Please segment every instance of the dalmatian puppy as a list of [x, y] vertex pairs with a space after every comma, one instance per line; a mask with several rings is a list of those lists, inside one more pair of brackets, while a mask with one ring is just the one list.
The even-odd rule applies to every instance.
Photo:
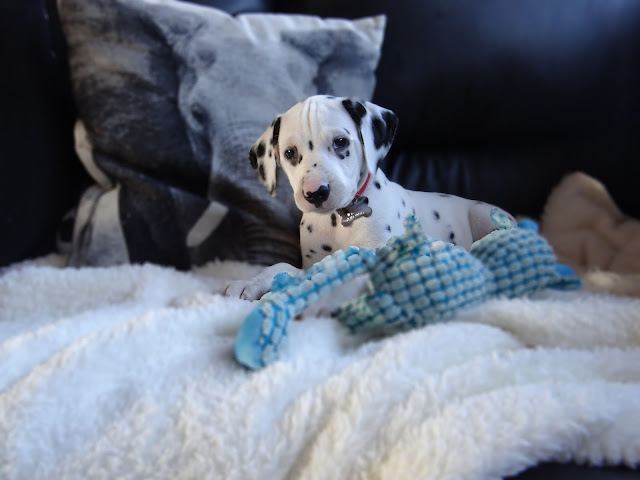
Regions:
[[[377, 166], [389, 150], [395, 135], [398, 119], [393, 112], [369, 102], [319, 95], [310, 97], [276, 118], [250, 150], [250, 161], [260, 180], [272, 195], [276, 193], [277, 170], [281, 168], [291, 185], [296, 206], [303, 212], [300, 224], [300, 239], [303, 268], [307, 268], [333, 252], [354, 245], [373, 248], [380, 246], [391, 237], [404, 233], [403, 220], [410, 214], [416, 215], [427, 235], [470, 249], [473, 242], [485, 236], [496, 228], [490, 216], [493, 205], [446, 194], [410, 191], [389, 180]], [[291, 265], [278, 264], [268, 268], [249, 282], [240, 281], [231, 283], [224, 292], [228, 295], [249, 299], [258, 299], [269, 290], [273, 277], [279, 272], [296, 270]]]

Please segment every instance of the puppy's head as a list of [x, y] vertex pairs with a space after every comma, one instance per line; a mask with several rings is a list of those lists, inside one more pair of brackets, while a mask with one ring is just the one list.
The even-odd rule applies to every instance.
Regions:
[[378, 164], [388, 152], [394, 137], [397, 125], [397, 117], [393, 112], [369, 102], [325, 96], [313, 96], [295, 105], [285, 113], [277, 117], [250, 150], [250, 161], [260, 180], [273, 196], [276, 191], [276, 172], [278, 165], [282, 168], [293, 188], [296, 205], [303, 212], [327, 213], [349, 204], [365, 181], [368, 173], [375, 173]]

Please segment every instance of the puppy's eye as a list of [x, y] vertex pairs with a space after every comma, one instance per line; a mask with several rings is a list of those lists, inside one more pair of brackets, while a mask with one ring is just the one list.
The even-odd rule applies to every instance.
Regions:
[[333, 148], [336, 150], [341, 150], [349, 146], [349, 141], [347, 138], [343, 137], [338, 137], [333, 140]]
[[291, 160], [295, 158], [297, 156], [297, 152], [295, 148], [288, 148], [284, 151], [284, 155], [287, 159]]

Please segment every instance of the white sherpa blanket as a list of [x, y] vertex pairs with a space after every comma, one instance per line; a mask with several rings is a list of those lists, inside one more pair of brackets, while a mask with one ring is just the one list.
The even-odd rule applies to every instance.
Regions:
[[127, 266], [97, 269], [63, 269], [49, 265], [17, 265], [0, 275], [0, 479], [146, 479], [151, 478], [244, 479], [466, 479], [499, 478], [545, 460], [637, 465], [640, 461], [640, 300], [586, 292], [545, 292], [533, 298], [490, 301], [452, 321], [378, 340], [351, 336], [330, 318], [309, 318], [293, 324], [282, 360], [261, 371], [251, 372], [239, 367], [232, 358], [234, 335], [253, 304], [214, 295], [229, 279], [250, 276], [257, 269], [228, 261], [186, 274], [155, 266]]

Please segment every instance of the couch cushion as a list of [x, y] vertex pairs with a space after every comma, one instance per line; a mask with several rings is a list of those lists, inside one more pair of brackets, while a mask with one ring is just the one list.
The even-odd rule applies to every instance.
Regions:
[[33, 0], [26, 2], [22, 0], [4, 0], [0, 5], [0, 106], [2, 114], [0, 135], [0, 266], [49, 253], [55, 248], [56, 234], [61, 217], [77, 202], [81, 186], [86, 179], [82, 167], [73, 157], [73, 146], [69, 133], [73, 123], [73, 107], [66, 79], [66, 65], [61, 52], [63, 44], [61, 36], [55, 28], [55, 10], [47, 10], [55, 0]]
[[274, 0], [275, 8], [292, 12], [349, 16], [386, 13], [388, 21], [374, 102], [396, 111], [400, 121], [395, 143], [384, 169], [402, 172], [401, 178], [392, 176], [395, 181], [410, 180], [404, 185], [423, 190], [432, 189], [488, 201], [518, 214], [540, 215], [546, 196], [563, 175], [580, 169], [604, 182], [623, 212], [640, 217], [640, 208], [634, 182], [627, 180], [640, 177], [640, 142], [636, 141], [640, 123], [640, 2], [636, 0], [594, 0], [577, 2], [550, 0], [430, 0], [416, 1], [372, 0], [365, 2], [346, 2], [339, 0]]

